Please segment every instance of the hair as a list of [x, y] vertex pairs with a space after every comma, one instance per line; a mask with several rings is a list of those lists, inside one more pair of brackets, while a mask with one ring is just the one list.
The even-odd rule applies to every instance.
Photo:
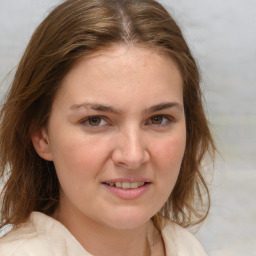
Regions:
[[153, 218], [154, 223], [160, 230], [164, 219], [170, 219], [184, 227], [190, 226], [201, 223], [206, 217], [209, 211], [210, 203], [210, 197], [207, 185], [203, 173], [203, 163], [206, 155], [213, 160], [215, 147], [204, 111], [203, 99], [200, 87], [200, 77], [198, 68], [179, 27], [164, 7], [154, 0], [66, 0], [53, 10], [38, 27], [34, 33], [19, 64], [11, 87], [0, 113], [0, 175], [5, 182], [1, 193], [2, 201], [0, 228], [7, 224], [18, 225], [26, 221], [32, 211], [38, 211], [49, 215], [53, 214], [58, 205], [59, 199], [59, 184], [53, 163], [46, 161], [38, 156], [31, 141], [31, 133], [40, 129], [46, 125], [51, 111], [52, 102], [59, 89], [62, 80], [72, 67], [82, 58], [100, 49], [106, 48], [113, 44], [122, 44], [135, 46], [152, 47], [169, 56], [176, 62], [183, 77], [183, 93], [187, 136], [185, 152], [176, 184], [167, 202]]

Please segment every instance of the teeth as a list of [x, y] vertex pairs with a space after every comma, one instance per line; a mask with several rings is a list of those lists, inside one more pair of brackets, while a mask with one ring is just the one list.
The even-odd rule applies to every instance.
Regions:
[[121, 182], [117, 182], [114, 184], [117, 188], [121, 188], [122, 187], [122, 183]]
[[115, 182], [109, 182], [111, 183], [106, 183], [110, 186], [114, 186], [118, 188], [127, 189], [135, 189], [144, 185], [146, 183], [144, 182], [117, 182], [113, 183]]
[[122, 187], [123, 189], [127, 189], [131, 188], [131, 183], [127, 182], [122, 182]]
[[134, 189], [139, 187], [139, 182], [132, 182], [134, 183], [130, 183], [130, 188], [133, 188]]

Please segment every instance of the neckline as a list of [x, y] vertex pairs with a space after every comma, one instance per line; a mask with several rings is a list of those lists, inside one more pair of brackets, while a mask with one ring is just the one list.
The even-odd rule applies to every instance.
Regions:
[[[66, 241], [66, 246], [69, 247], [75, 248], [76, 252], [80, 253], [79, 255], [75, 254], [78, 256], [94, 256], [88, 252], [78, 241], [68, 229], [60, 222], [52, 217], [40, 212], [32, 212], [30, 216], [29, 221], [32, 222], [39, 234], [40, 233], [48, 233], [50, 228], [51, 234], [53, 236], [55, 235], [63, 237]], [[152, 221], [149, 227], [150, 231], [149, 232], [153, 231], [153, 235], [149, 236], [148, 235], [148, 239], [150, 247], [150, 252], [154, 251], [153, 247], [154, 249], [155, 242], [153, 236], [160, 236], [160, 238], [162, 241], [165, 253], [165, 256], [170, 256], [169, 250], [168, 246], [166, 246], [167, 241], [166, 232], [165, 233], [166, 226], [170, 226], [167, 224], [161, 231], [161, 232], [156, 229]], [[157, 230], [158, 234], [155, 233]]]

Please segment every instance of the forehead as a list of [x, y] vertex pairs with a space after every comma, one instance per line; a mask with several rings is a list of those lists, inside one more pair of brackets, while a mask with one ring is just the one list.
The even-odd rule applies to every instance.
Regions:
[[[138, 67], [142, 68], [146, 68], [148, 72], [156, 70], [156, 66], [166, 66], [167, 69], [180, 69], [176, 63], [170, 55], [167, 55], [166, 51], [164, 51], [159, 48], [140, 45], [136, 46], [120, 44], [114, 44], [110, 46], [94, 52], [81, 58], [73, 67], [68, 73], [64, 79], [64, 80], [68, 80], [68, 78], [72, 78], [72, 74], [76, 72], [77, 74], [82, 68], [85, 72], [87, 68], [87, 70], [94, 71], [100, 73], [105, 74], [105, 72], [117, 71], [125, 73], [127, 70], [127, 73], [132, 70], [136, 75]], [[179, 74], [181, 73], [177, 70]]]
[[85, 100], [82, 98], [96, 98], [101, 101], [107, 100], [115, 102], [118, 96], [131, 101], [135, 99], [143, 101], [146, 97], [158, 97], [163, 101], [168, 101], [171, 94], [175, 97], [182, 98], [183, 84], [180, 72], [176, 64], [171, 57], [163, 54], [158, 50], [153, 48], [139, 47], [131, 47], [120, 45], [113, 45], [113, 46], [96, 52], [81, 59], [68, 73], [63, 79], [60, 91], [61, 97], [68, 97], [76, 103]]

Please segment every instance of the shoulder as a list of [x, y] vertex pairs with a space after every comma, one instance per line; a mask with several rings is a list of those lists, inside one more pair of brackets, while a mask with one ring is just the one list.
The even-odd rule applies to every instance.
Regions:
[[17, 256], [21, 255], [25, 256], [40, 255], [38, 256], [44, 255], [41, 253], [48, 253], [49, 251], [46, 246], [43, 246], [43, 242], [44, 243], [42, 239], [40, 239], [40, 235], [37, 231], [35, 226], [31, 223], [29, 222], [23, 224], [16, 228], [15, 228], [8, 233], [2, 237], [0, 239], [0, 256]]
[[14, 229], [5, 235], [0, 239], [0, 256], [40, 256], [51, 255], [53, 256], [58, 255], [67, 256], [72, 255], [72, 252], [76, 252], [76, 256], [85, 255], [84, 250], [81, 246], [63, 225], [57, 221], [52, 218], [45, 215], [37, 212], [33, 212], [27, 222]]
[[162, 235], [164, 242], [166, 250], [167, 256], [171, 255], [184, 256], [207, 256], [206, 252], [205, 251], [199, 242], [192, 233], [178, 225], [172, 222], [168, 222], [165, 226], [162, 231]]

